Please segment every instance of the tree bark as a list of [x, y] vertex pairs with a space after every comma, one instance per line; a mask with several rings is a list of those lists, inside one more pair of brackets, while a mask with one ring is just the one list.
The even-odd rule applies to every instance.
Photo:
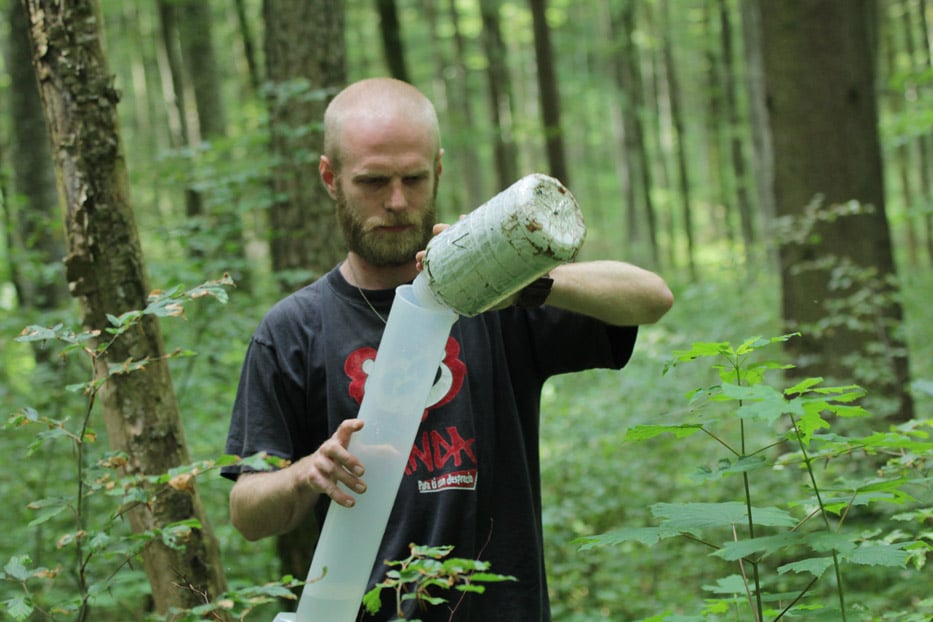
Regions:
[[742, 132], [744, 125], [740, 122], [735, 80], [734, 78], [735, 66], [731, 20], [726, 0], [719, 0], [719, 17], [723, 64], [723, 102], [725, 106], [725, 117], [732, 168], [733, 192], [739, 217], [745, 252], [746, 261], [751, 262], [753, 246], [756, 240], [756, 230], [747, 186], [746, 165]]
[[[126, 168], [117, 119], [118, 98], [101, 44], [100, 6], [93, 0], [63, 3], [52, 0], [26, 0], [34, 62], [50, 137], [65, 220], [67, 245], [66, 272], [72, 294], [80, 301], [85, 329], [99, 332], [111, 325], [106, 317], [146, 307], [149, 288], [129, 194]], [[98, 395], [112, 448], [126, 453], [129, 474], [164, 474], [170, 468], [191, 463], [165, 357], [159, 326], [154, 316], [146, 315], [143, 320], [118, 338], [96, 361], [95, 377], [107, 378]], [[159, 538], [148, 543], [142, 555], [156, 608], [163, 613], [171, 607], [188, 608], [220, 595], [226, 587], [217, 545], [195, 487], [185, 490], [170, 488], [158, 494], [151, 503], [131, 510], [128, 516], [134, 533], [144, 533], [181, 521], [196, 519], [201, 527], [192, 530], [180, 551], [168, 547]], [[109, 376], [109, 366], [148, 360], [143, 370]]]
[[[319, 179], [318, 162], [323, 142], [322, 119], [327, 103], [346, 82], [344, 24], [345, 14], [343, 0], [324, 0], [316, 11], [308, 12], [305, 0], [264, 0], [266, 74], [272, 86], [268, 103], [270, 114], [270, 148], [278, 163], [272, 172], [271, 182], [274, 200], [270, 213], [272, 227], [270, 247], [273, 267], [283, 293], [319, 277], [341, 260], [345, 253], [337, 227], [333, 203]], [[299, 577], [306, 576], [318, 534], [318, 526], [311, 517], [308, 524], [277, 538], [277, 548], [284, 573]], [[295, 96], [288, 96], [290, 85], [304, 85]]]
[[[11, 134], [12, 189], [15, 195], [7, 197], [8, 218], [12, 226], [8, 234], [10, 238], [11, 274], [20, 304], [32, 309], [55, 309], [68, 298], [60, 263], [66, 251], [61, 228], [51, 225], [59, 220], [55, 175], [48, 140], [48, 135], [32, 63], [25, 9], [19, 0], [13, 0], [9, 14], [9, 36], [5, 49], [11, 83], [10, 96], [10, 110], [13, 120]], [[49, 353], [44, 349], [36, 349], [36, 355], [42, 357]]]
[[512, 132], [512, 123], [514, 112], [511, 81], [507, 61], [507, 54], [501, 31], [499, 18], [500, 0], [480, 0], [480, 8], [483, 27], [482, 37], [487, 57], [487, 82], [493, 130], [495, 134], [494, 145], [495, 159], [498, 176], [498, 191], [503, 190], [517, 180], [518, 174], [517, 147]]
[[397, 7], [395, 0], [375, 0], [377, 10], [379, 15], [380, 31], [383, 45], [384, 57], [391, 75], [395, 78], [406, 82], [410, 81], [409, 74], [405, 58], [404, 47]]
[[[644, 97], [643, 86], [638, 60], [638, 51], [634, 40], [635, 18], [635, 0], [625, 0], [620, 9], [612, 13], [611, 20], [614, 39], [618, 40], [618, 49], [613, 60], [616, 71], [616, 82], [620, 96], [620, 104], [624, 128], [625, 153], [629, 168], [630, 200], [628, 206], [628, 239], [634, 248], [645, 248], [644, 237], [646, 237], [649, 256], [645, 261], [655, 266], [661, 264], [655, 210], [650, 191], [652, 187], [652, 176], [645, 139], [644, 124], [640, 113]], [[646, 236], [639, 235], [642, 221], [648, 231]]]
[[[811, 205], [812, 235], [799, 243], [783, 239], [779, 250], [783, 298], [782, 314], [788, 329], [804, 331], [803, 338], [788, 341], [797, 374], [823, 376], [864, 385], [873, 396], [886, 398], [894, 404], [879, 404], [879, 412], [903, 421], [912, 417], [907, 352], [900, 329], [903, 311], [896, 299], [895, 268], [886, 213], [875, 85], [876, 43], [874, 39], [872, 0], [785, 0], [781, 3], [759, 0], [768, 109], [774, 148], [774, 188], [776, 208], [798, 228]], [[852, 201], [873, 209], [834, 218], [829, 214]], [[863, 295], [862, 305], [874, 304], [866, 313], [854, 305], [853, 298]], [[860, 281], [859, 271], [874, 278]]]
[[344, 4], [342, 0], [323, 0], [317, 10], [309, 12], [304, 0], [264, 0], [266, 73], [272, 85], [268, 102], [270, 117], [270, 147], [277, 164], [274, 168], [271, 181], [274, 200], [270, 213], [272, 227], [270, 248], [273, 268], [277, 273], [283, 291], [291, 291], [295, 286], [312, 281], [333, 266], [346, 253], [336, 227], [333, 203], [319, 179], [318, 164], [323, 142], [322, 119], [327, 103], [346, 82], [346, 52], [344, 36]]
[[687, 151], [686, 128], [683, 116], [680, 88], [672, 45], [673, 33], [670, 22], [670, 8], [668, 0], [661, 0], [662, 40], [662, 54], [668, 85], [667, 89], [675, 143], [674, 147], [678, 173], [679, 197], [681, 209], [681, 217], [686, 245], [685, 249], [690, 276], [692, 280], [697, 280], [698, 274], [696, 263], [695, 240], [692, 212], [692, 189], [687, 161]]
[[551, 176], [557, 178], [566, 186], [570, 186], [569, 175], [564, 146], [560, 112], [560, 94], [557, 81], [549, 28], [546, 17], [546, 0], [529, 0], [533, 23], [537, 77], [543, 129], [548, 160]]

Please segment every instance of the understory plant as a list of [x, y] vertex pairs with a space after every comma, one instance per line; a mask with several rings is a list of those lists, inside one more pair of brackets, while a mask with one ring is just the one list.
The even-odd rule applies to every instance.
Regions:
[[656, 524], [621, 528], [577, 540], [582, 551], [631, 543], [653, 546], [670, 539], [687, 539], [711, 554], [709, 581], [700, 587], [707, 595], [698, 613], [667, 611], [646, 619], [656, 621], [754, 620], [928, 620], [933, 612], [933, 593], [928, 589], [908, 590], [911, 609], [874, 611], [862, 596], [891, 574], [908, 585], [923, 584], [922, 575], [933, 540], [930, 527], [933, 510], [929, 464], [933, 451], [930, 419], [885, 426], [883, 420], [874, 422], [875, 433], [847, 436], [847, 419], [872, 417], [860, 404], [865, 393], [859, 386], [826, 386], [819, 377], [788, 380], [792, 366], [761, 358], [761, 349], [793, 339], [797, 334], [766, 339], [754, 338], [739, 344], [701, 342], [674, 354], [664, 373], [686, 363], [705, 363], [714, 370], [718, 381], [687, 394], [688, 408], [674, 420], [630, 428], [625, 441], [645, 444], [662, 435], [673, 435], [684, 443], [708, 442], [713, 462], [692, 467], [691, 477], [703, 499], [680, 503], [656, 502], [650, 509]]
[[454, 547], [448, 546], [432, 547], [410, 544], [411, 554], [406, 559], [387, 562], [389, 569], [384, 580], [375, 586], [364, 596], [363, 604], [369, 613], [376, 613], [383, 607], [381, 593], [386, 590], [393, 595], [396, 619], [411, 622], [420, 622], [415, 618], [406, 618], [403, 609], [403, 604], [409, 601], [416, 601], [420, 610], [429, 606], [449, 605], [452, 619], [458, 603], [449, 603], [447, 598], [438, 594], [438, 591], [483, 594], [487, 583], [517, 580], [513, 577], [490, 572], [490, 562], [472, 559], [448, 558]]
[[[182, 521], [138, 533], [128, 533], [125, 516], [133, 507], [151, 503], [166, 489], [189, 490], [198, 476], [239, 460], [232, 456], [194, 462], [157, 475], [125, 474], [122, 468], [128, 460], [124, 453], [99, 448], [94, 422], [95, 404], [99, 393], [113, 375], [137, 373], [152, 361], [149, 357], [109, 366], [106, 375], [94, 375], [95, 364], [120, 337], [145, 316], [183, 317], [185, 303], [208, 296], [225, 304], [231, 280], [226, 277], [188, 289], [155, 290], [149, 297], [146, 308], [108, 317], [110, 325], [102, 331], [75, 330], [60, 323], [50, 327], [32, 325], [23, 330], [17, 341], [48, 347], [57, 343], [60, 359], [84, 359], [91, 379], [65, 387], [66, 392], [80, 396], [78, 406], [60, 418], [28, 405], [8, 415], [3, 430], [10, 434], [20, 434], [29, 439], [19, 459], [39, 463], [50, 456], [70, 456], [71, 473], [56, 473], [63, 485], [54, 494], [31, 501], [29, 531], [55, 534], [55, 550], [51, 564], [34, 562], [25, 541], [19, 553], [2, 562], [0, 581], [19, 588], [2, 601], [2, 619], [91, 620], [93, 608], [107, 609], [131, 592], [136, 593], [140, 616], [145, 615], [148, 590], [137, 569], [141, 551], [155, 539], [172, 548], [181, 549], [192, 530], [202, 528], [197, 520]], [[257, 600], [278, 598], [287, 592], [292, 580], [286, 577], [281, 584], [254, 588], [247, 595], [228, 594], [198, 611], [190, 619], [227, 619], [226, 615], [251, 608]], [[195, 353], [180, 348], [165, 355], [169, 358], [191, 356]], [[262, 468], [266, 461], [260, 456], [252, 459], [256, 468]], [[173, 620], [184, 619], [188, 612], [172, 612]]]

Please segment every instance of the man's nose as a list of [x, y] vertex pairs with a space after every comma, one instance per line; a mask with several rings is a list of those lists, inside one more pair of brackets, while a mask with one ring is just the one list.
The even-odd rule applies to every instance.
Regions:
[[389, 210], [397, 210], [404, 209], [408, 204], [407, 198], [405, 191], [404, 185], [401, 178], [394, 178], [390, 181], [389, 188], [389, 193], [384, 207]]

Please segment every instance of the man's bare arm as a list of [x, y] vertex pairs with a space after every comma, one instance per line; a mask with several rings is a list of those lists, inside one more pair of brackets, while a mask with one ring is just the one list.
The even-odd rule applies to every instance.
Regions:
[[363, 428], [363, 422], [357, 419], [350, 419], [343, 422], [333, 436], [312, 454], [281, 470], [240, 474], [231, 491], [229, 499], [231, 521], [246, 539], [254, 540], [287, 532], [299, 524], [318, 500], [321, 494], [325, 494], [339, 504], [350, 507], [356, 502], [338, 483], [357, 493], [365, 492], [366, 486], [362, 479], [364, 467], [347, 449], [351, 435]]

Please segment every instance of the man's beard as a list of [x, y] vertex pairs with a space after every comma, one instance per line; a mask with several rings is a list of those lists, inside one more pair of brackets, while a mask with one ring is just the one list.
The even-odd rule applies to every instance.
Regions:
[[[424, 249], [432, 236], [436, 215], [435, 201], [437, 193], [437, 183], [435, 178], [433, 194], [420, 212], [415, 213], [407, 210], [404, 214], [385, 211], [382, 215], [363, 220], [356, 206], [348, 200], [339, 182], [336, 187], [337, 214], [339, 225], [348, 248], [373, 266], [385, 267], [402, 265], [413, 261], [417, 252]], [[378, 227], [406, 226], [412, 224], [412, 228], [402, 232], [391, 232], [379, 231]]]

